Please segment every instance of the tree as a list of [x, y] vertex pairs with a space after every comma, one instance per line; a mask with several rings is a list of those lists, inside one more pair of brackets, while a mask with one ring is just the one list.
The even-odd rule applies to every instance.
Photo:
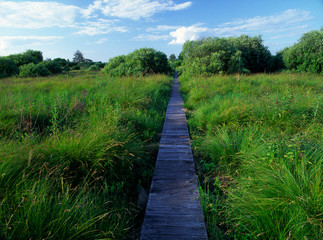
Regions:
[[104, 69], [109, 75], [116, 76], [134, 75], [137, 76], [144, 75], [152, 73], [164, 73], [166, 74], [172, 71], [168, 61], [167, 56], [165, 53], [156, 50], [151, 48], [141, 48], [125, 56], [123, 55], [110, 59], [106, 65]]
[[176, 59], [176, 58], [175, 54], [171, 54], [169, 57], [169, 61], [175, 61]]
[[77, 63], [81, 63], [85, 61], [85, 59], [82, 53], [78, 50], [74, 53], [73, 62], [79, 64]]
[[229, 73], [257, 73], [271, 70], [273, 63], [271, 53], [263, 44], [261, 36], [250, 37], [246, 35], [243, 35], [239, 37], [219, 38], [217, 37], [201, 39], [196, 41], [188, 41], [183, 45], [183, 49], [179, 57], [183, 59], [182, 67], [184, 71], [193, 74], [206, 74]]
[[6, 57], [0, 57], [0, 78], [9, 77], [17, 73], [18, 73], [18, 69], [16, 65], [13, 60], [10, 59]]
[[323, 43], [322, 45], [323, 37], [323, 29], [316, 31], [312, 31], [304, 34], [299, 41], [299, 42], [290, 47], [283, 50], [283, 60], [286, 66], [289, 70], [293, 70], [295, 71], [302, 72], [321, 73], [323, 70]]
[[19, 67], [23, 65], [31, 63], [38, 64], [38, 63], [43, 61], [42, 51], [28, 50], [27, 51], [21, 54], [13, 54], [8, 56], [9, 59], [13, 60], [17, 67]]

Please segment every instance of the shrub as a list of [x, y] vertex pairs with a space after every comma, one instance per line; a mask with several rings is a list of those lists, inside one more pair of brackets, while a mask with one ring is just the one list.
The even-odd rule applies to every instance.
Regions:
[[295, 71], [302, 72], [321, 73], [323, 69], [323, 47], [322, 43], [323, 35], [323, 28], [318, 31], [312, 31], [304, 34], [301, 38], [298, 43], [294, 44], [292, 47], [286, 48], [283, 52], [283, 59], [286, 66], [289, 70], [293, 70]]
[[278, 62], [273, 60], [273, 58], [268, 48], [264, 46], [261, 36], [250, 37], [246, 35], [239, 36], [241, 37], [219, 38], [210, 38], [194, 41], [187, 41], [184, 45], [180, 56], [183, 60], [184, 71], [194, 74], [202, 74], [235, 73], [258, 73], [268, 71], [274, 71], [280, 67], [275, 66]]
[[62, 71], [61, 67], [57, 62], [51, 61], [45, 61], [41, 63], [39, 64], [41, 64], [47, 68], [50, 73], [54, 74], [61, 73]]
[[103, 69], [105, 65], [105, 63], [102, 63], [100, 60], [99, 62], [95, 62], [94, 65], [98, 66], [101, 70], [102, 67]]
[[44, 66], [44, 64], [39, 63], [41, 64], [28, 63], [30, 64], [23, 65], [19, 67], [19, 76], [22, 77], [31, 77], [42, 76], [46, 76], [50, 75], [50, 73], [48, 69]]
[[80, 66], [78, 65], [74, 65], [76, 66], [72, 66], [71, 69], [74, 70], [80, 70]]
[[37, 64], [43, 61], [42, 51], [28, 50], [27, 51], [21, 54], [17, 54], [9, 55], [8, 58], [14, 61], [18, 68], [19, 67], [23, 65], [31, 63]]
[[95, 64], [89, 67], [89, 71], [100, 71], [100, 69], [101, 69], [99, 65]]
[[124, 76], [126, 75], [125, 60], [125, 55], [121, 55], [110, 59], [109, 61], [104, 68], [104, 71], [112, 76]]
[[105, 72], [112, 76], [119, 76], [132, 75], [136, 76], [145, 75], [152, 73], [154, 74], [159, 73], [164, 73], [166, 74], [171, 72], [171, 68], [168, 61], [166, 54], [155, 50], [151, 48], [141, 48], [127, 55], [123, 55], [113, 58], [109, 60], [105, 67]]
[[0, 57], [0, 78], [8, 77], [13, 75], [17, 73], [18, 71], [18, 69], [16, 65], [13, 60], [10, 59], [5, 57]]
[[67, 60], [62, 58], [56, 58], [52, 60], [54, 61], [53, 62], [59, 65], [60, 67], [60, 68], [64, 69], [69, 66], [69, 64]]

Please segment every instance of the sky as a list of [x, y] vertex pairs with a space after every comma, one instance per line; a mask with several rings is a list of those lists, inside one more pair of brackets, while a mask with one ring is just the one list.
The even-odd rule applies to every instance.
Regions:
[[96, 61], [106, 62], [111, 58], [119, 55], [126, 54], [143, 47], [153, 48], [169, 55], [173, 53], [178, 56], [186, 40], [196, 40], [206, 37], [220, 37], [239, 36], [243, 33], [250, 36], [261, 35], [265, 44], [273, 54], [297, 42], [303, 33], [313, 30], [320, 30], [323, 26], [323, 0], [177, 0], [62, 0], [34, 1], [0, 0], [0, 56], [24, 52], [29, 49], [42, 51], [44, 57], [53, 59], [59, 57], [71, 60], [75, 51], [80, 50], [86, 58]]

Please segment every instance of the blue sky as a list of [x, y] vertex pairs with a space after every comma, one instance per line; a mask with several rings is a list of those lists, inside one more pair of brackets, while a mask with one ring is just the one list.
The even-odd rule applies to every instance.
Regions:
[[273, 54], [287, 46], [294, 44], [301, 37], [303, 33], [312, 30], [317, 30], [323, 27], [323, 0], [171, 0], [84, 0], [16, 1], [0, 0], [0, 56], [23, 52], [28, 49], [38, 50], [42, 51], [45, 58], [52, 58], [60, 57], [72, 60], [74, 51], [80, 50], [86, 58], [96, 61], [106, 61], [110, 58], [118, 55], [125, 54], [142, 47], [151, 47], [164, 52], [168, 55], [174, 53], [177, 57], [185, 41], [211, 36], [221, 37], [238, 36], [242, 34], [253, 36], [261, 34], [265, 44]]

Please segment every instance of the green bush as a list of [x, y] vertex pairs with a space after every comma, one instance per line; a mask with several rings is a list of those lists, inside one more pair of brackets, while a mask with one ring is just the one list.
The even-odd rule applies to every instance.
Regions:
[[39, 63], [40, 64], [28, 63], [30, 64], [23, 65], [19, 67], [19, 77], [33, 77], [42, 76], [46, 76], [50, 75], [50, 71], [43, 65], [45, 64]]
[[27, 51], [21, 54], [13, 54], [8, 56], [8, 58], [14, 61], [18, 68], [19, 67], [23, 65], [31, 63], [37, 64], [43, 61], [42, 51], [28, 50]]
[[151, 48], [141, 48], [125, 56], [125, 55], [118, 56], [111, 59], [109, 61], [104, 68], [105, 72], [112, 76], [124, 76], [128, 75], [139, 76], [143, 75], [152, 74], [162, 73], [167, 74], [171, 72], [171, 68], [168, 61], [166, 54], [155, 50]]
[[288, 69], [299, 72], [322, 73], [323, 69], [323, 43], [322, 45], [323, 37], [323, 29], [317, 31], [312, 31], [304, 34], [301, 38], [298, 43], [294, 44], [292, 47], [286, 48], [283, 52], [283, 59], [285, 64]]
[[183, 49], [180, 55], [183, 60], [183, 65], [184, 71], [193, 74], [207, 74], [230, 73], [228, 74], [237, 73], [255, 73], [275, 71], [281, 67], [275, 65], [279, 63], [274, 60], [268, 48], [264, 46], [261, 36], [250, 37], [245, 35], [239, 37], [221, 38], [210, 38], [194, 41], [188, 41], [184, 44]]
[[51, 74], [57, 74], [62, 72], [62, 68], [61, 67], [57, 62], [53, 61], [45, 61], [41, 63], [39, 63], [46, 67]]
[[9, 77], [17, 73], [18, 73], [18, 69], [16, 65], [13, 60], [10, 59], [5, 57], [0, 57], [0, 78]]
[[109, 61], [104, 68], [104, 71], [110, 75], [113, 76], [125, 76], [127, 73], [125, 64], [125, 60], [126, 56], [125, 55], [121, 55], [110, 59]]
[[101, 69], [99, 65], [95, 64], [89, 67], [89, 71], [100, 71]]
[[80, 70], [80, 66], [78, 65], [74, 65], [76, 66], [72, 66], [71, 69], [74, 70]]

